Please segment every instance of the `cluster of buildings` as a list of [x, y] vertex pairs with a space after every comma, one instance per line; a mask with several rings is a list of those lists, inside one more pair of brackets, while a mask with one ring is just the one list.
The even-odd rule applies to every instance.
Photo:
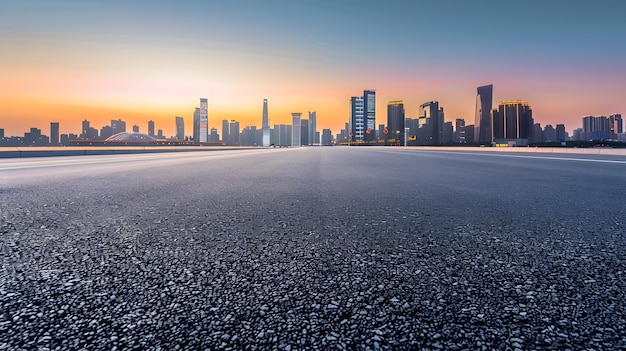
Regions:
[[583, 117], [583, 128], [571, 138], [566, 131], [564, 124], [542, 126], [534, 121], [532, 109], [529, 103], [519, 100], [508, 100], [500, 101], [497, 108], [493, 108], [493, 85], [486, 85], [477, 88], [476, 107], [473, 124], [467, 124], [465, 120], [460, 118], [452, 122], [446, 122], [444, 108], [436, 101], [425, 102], [418, 107], [417, 116], [407, 117], [403, 100], [389, 101], [387, 105], [387, 124], [380, 124], [375, 128], [376, 112], [374, 108], [375, 90], [365, 90], [362, 96], [352, 97], [349, 121], [336, 137], [337, 142], [345, 144], [388, 145], [449, 145], [454, 144], [500, 146], [525, 146], [531, 144], [556, 143], [571, 140], [617, 139], [622, 132], [621, 115], [614, 115], [608, 118], [600, 116], [601, 122], [590, 122], [594, 117]]
[[362, 95], [350, 97], [350, 119], [335, 137], [329, 129], [317, 130], [317, 116], [315, 111], [308, 112], [308, 118], [303, 118], [302, 113], [291, 113], [292, 124], [279, 124], [269, 125], [268, 100], [264, 99], [260, 129], [255, 126], [241, 127], [237, 120], [222, 120], [221, 133], [215, 128], [209, 128], [208, 109], [208, 100], [201, 97], [199, 107], [194, 108], [192, 133], [187, 136], [184, 117], [175, 116], [176, 135], [166, 138], [160, 128], [156, 131], [154, 121], [148, 121], [146, 134], [140, 133], [139, 125], [132, 126], [132, 133], [126, 129], [126, 122], [120, 119], [112, 120], [110, 124], [97, 129], [91, 126], [88, 120], [83, 120], [81, 134], [59, 134], [59, 122], [52, 122], [50, 126], [50, 136], [42, 135], [41, 130], [33, 128], [22, 137], [4, 137], [4, 130], [0, 128], [0, 146], [97, 145], [110, 142], [129, 139], [133, 141], [155, 145], [217, 145], [240, 146], [293, 146], [347, 144], [378, 145], [450, 145], [521, 146], [560, 143], [570, 140], [626, 140], [620, 113], [608, 116], [587, 116], [582, 119], [582, 127], [575, 130], [572, 137], [567, 134], [564, 124], [542, 126], [534, 121], [532, 108], [529, 103], [519, 100], [503, 100], [493, 107], [493, 84], [477, 87], [475, 114], [473, 124], [467, 124], [463, 118], [457, 118], [454, 122], [446, 122], [444, 108], [436, 101], [429, 101], [420, 105], [414, 116], [407, 116], [403, 100], [388, 101], [386, 124], [376, 124], [376, 91], [372, 89], [364, 90]]

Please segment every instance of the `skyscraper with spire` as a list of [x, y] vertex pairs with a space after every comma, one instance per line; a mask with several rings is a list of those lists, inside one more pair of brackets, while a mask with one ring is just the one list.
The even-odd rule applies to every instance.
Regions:
[[268, 113], [268, 103], [267, 99], [263, 99], [263, 104], [262, 125], [262, 144], [265, 148], [266, 147], [270, 146], [270, 131]]

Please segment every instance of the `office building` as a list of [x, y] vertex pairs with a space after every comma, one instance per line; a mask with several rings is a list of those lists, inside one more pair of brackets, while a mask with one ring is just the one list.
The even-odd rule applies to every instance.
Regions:
[[291, 142], [291, 146], [297, 147], [301, 146], [301, 113], [292, 113], [292, 125]]
[[441, 144], [446, 145], [451, 144], [453, 141], [454, 135], [454, 131], [452, 122], [444, 122], [441, 135]]
[[351, 141], [360, 141], [364, 140], [366, 125], [364, 110], [363, 97], [351, 97], [351, 104], [350, 133], [350, 137]]
[[310, 138], [309, 131], [309, 120], [307, 119], [301, 119], [301, 145], [309, 145], [309, 136]]
[[176, 134], [176, 139], [179, 140], [183, 140], [185, 139], [184, 126], [184, 121], [183, 117], [176, 116], [175, 118]]
[[463, 144], [466, 143], [465, 132], [465, 120], [463, 119], [456, 119], [455, 121], [454, 142], [459, 144]]
[[[99, 136], [98, 130], [90, 126], [90, 122], [87, 120], [83, 120], [82, 123], [82, 128], [80, 136], [80, 139], [91, 140], [95, 140], [99, 138]], [[101, 139], [103, 137], [101, 136], [100, 136]]]
[[583, 118], [583, 135], [586, 140], [603, 140], [611, 138], [611, 132], [610, 119], [605, 116], [593, 117], [595, 116], [587, 116]]
[[417, 141], [418, 145], [440, 145], [440, 135], [442, 132], [443, 120], [443, 109], [439, 107], [438, 101], [431, 101], [423, 104], [419, 107], [419, 115], [418, 120], [419, 128], [417, 136]]
[[216, 128], [211, 128], [210, 133], [208, 140], [209, 142], [213, 142], [214, 143], [219, 142], [219, 135]]
[[[114, 132], [113, 134], [113, 128], [110, 126], [103, 126], [100, 130], [100, 135], [99, 139], [101, 139], [103, 140], [108, 138], [115, 134]], [[86, 138], [84, 139], [92, 140], [94, 140], [90, 138]]]
[[149, 122], [148, 120], [148, 135], [155, 137], [155, 125], [154, 121], [150, 120]]
[[332, 145], [332, 131], [329, 129], [323, 129], [322, 131], [321, 140], [321, 144], [325, 146], [328, 146]]
[[623, 132], [623, 125], [622, 118], [621, 114], [614, 114], [609, 116], [609, 127], [611, 136], [609, 137], [612, 139], [617, 139], [618, 134], [622, 134]]
[[316, 112], [314, 111], [309, 111], [308, 114], [308, 131], [309, 129], [308, 145], [313, 145], [321, 143], [319, 142], [318, 133], [316, 127]]
[[59, 124], [58, 122], [51, 122], [50, 129], [50, 145], [54, 146], [58, 146], [60, 143]]
[[364, 90], [363, 96], [358, 97], [356, 96], [351, 97], [350, 118], [350, 126], [349, 133], [352, 141], [373, 141], [376, 136], [375, 130], [376, 126], [375, 122], [376, 114], [376, 98], [374, 90]]
[[558, 142], [555, 128], [550, 124], [549, 124], [544, 127], [543, 134], [543, 142]]
[[229, 125], [229, 141], [228, 145], [237, 146], [241, 145], [240, 144], [240, 127], [239, 122], [236, 121], [232, 119]]
[[[193, 140], [194, 144], [198, 145], [200, 142], [200, 108], [196, 107], [193, 114]], [[210, 138], [207, 139], [210, 141]]]
[[132, 129], [134, 133], [139, 133], [139, 126], [137, 125], [133, 125]]
[[5, 133], [3, 128], [0, 128], [0, 139], [3, 139], [5, 136], [4, 132]]
[[228, 120], [222, 120], [222, 135], [221, 133], [222, 143], [225, 145], [229, 145], [229, 124]]
[[507, 101], [501, 101], [497, 110], [492, 110], [492, 122], [493, 124], [492, 131], [494, 139], [531, 139], [533, 130], [534, 121], [532, 115], [532, 109], [528, 103], [518, 100], [509, 100]]
[[205, 98], [200, 98], [200, 105], [199, 128], [199, 142], [208, 142], [208, 100]]
[[567, 133], [564, 124], [558, 124], [557, 123], [555, 133], [556, 131], [556, 141], [562, 142], [567, 140]]
[[265, 148], [271, 145], [270, 141], [271, 141], [269, 122], [268, 109], [268, 100], [263, 98], [262, 126], [262, 144]]
[[126, 122], [119, 119], [117, 120], [111, 120], [111, 126], [113, 135], [124, 132], [126, 132]]
[[366, 129], [364, 137], [365, 141], [371, 141], [375, 139], [376, 117], [376, 101], [375, 90], [365, 90], [363, 96], [363, 102], [364, 112], [366, 120]]
[[533, 126], [533, 130], [532, 137], [531, 139], [533, 143], [539, 143], [543, 142], [543, 130], [540, 123], [535, 123]]
[[474, 142], [485, 145], [491, 144], [493, 140], [491, 115], [492, 109], [492, 105], [493, 85], [485, 85], [477, 88], [475, 119], [474, 130], [475, 128], [474, 136]]
[[387, 127], [388, 131], [396, 140], [396, 142], [404, 140], [405, 134], [405, 111], [403, 101], [399, 100], [400, 101], [390, 101], [387, 106]]

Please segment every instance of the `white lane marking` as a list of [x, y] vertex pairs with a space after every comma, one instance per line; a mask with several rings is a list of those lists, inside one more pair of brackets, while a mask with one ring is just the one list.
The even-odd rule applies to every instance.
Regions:
[[[77, 166], [88, 165], [118, 163], [159, 161], [170, 160], [180, 161], [184, 160], [205, 158], [218, 159], [230, 157], [245, 156], [253, 154], [272, 152], [276, 150], [255, 150], [246, 152], [229, 150], [221, 152], [219, 151], [205, 152], [199, 151], [192, 154], [181, 155], [179, 152], [141, 155], [120, 154], [118, 155], [103, 155], [87, 156], [90, 159], [76, 160], [80, 162], [72, 162], [68, 159], [60, 160], [41, 160], [23, 159], [23, 162], [27, 162], [31, 164], [22, 164], [14, 161], [6, 166], [2, 167], [0, 161], [0, 171], [19, 170], [43, 168]], [[80, 157], [86, 156], [70, 156], [69, 158]], [[101, 157], [95, 161], [92, 157]]]
[[408, 150], [404, 151], [392, 150], [388, 151], [384, 150], [376, 150], [389, 153], [406, 154], [406, 151], [416, 151], [412, 154], [422, 153], [426, 153], [437, 154], [435, 153], [446, 154], [468, 155], [477, 156], [486, 156], [501, 157], [520, 158], [537, 159], [552, 160], [575, 161], [586, 162], [609, 163], [618, 164], [626, 164], [626, 161], [618, 160], [591, 159], [587, 158], [575, 158], [548, 156], [521, 155], [501, 154], [488, 153], [470, 152], [458, 152], [448, 151], [440, 150], [442, 151]]

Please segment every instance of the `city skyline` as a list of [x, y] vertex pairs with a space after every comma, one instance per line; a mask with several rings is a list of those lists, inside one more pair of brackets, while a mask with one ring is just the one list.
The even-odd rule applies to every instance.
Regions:
[[[50, 121], [60, 122], [60, 133], [76, 133], [74, 125], [87, 118], [96, 126], [118, 118], [141, 126], [150, 119], [163, 128], [165, 135], [175, 135], [174, 116], [183, 116], [190, 126], [198, 97], [208, 98], [209, 128], [218, 128], [222, 119], [238, 119], [242, 125], [259, 125], [263, 107], [258, 102], [265, 98], [271, 101], [270, 124], [289, 123], [292, 111], [316, 111], [319, 129], [339, 130], [350, 117], [349, 98], [365, 88], [377, 89], [376, 111], [384, 111], [388, 101], [404, 100], [407, 117], [418, 118], [419, 106], [426, 101], [437, 101], [446, 108], [446, 122], [461, 118], [471, 123], [475, 114], [476, 87], [492, 83], [495, 87], [493, 102], [516, 99], [531, 102], [535, 119], [543, 124], [565, 124], [570, 132], [580, 124], [580, 118], [589, 115], [609, 115], [623, 112], [626, 69], [620, 60], [626, 52], [618, 1], [604, 0], [596, 3], [555, 1], [548, 3], [537, 1], [503, 5], [494, 1], [465, 2], [455, 1], [421, 4], [401, 1], [383, 2], [321, 1], [310, 3], [237, 1], [230, 3], [113, 1], [105, 3], [19, 1], [6, 1], [0, 4], [0, 45], [7, 50], [0, 60], [0, 74], [5, 82], [0, 88], [0, 120], [6, 135], [18, 135], [34, 126], [44, 130]], [[379, 114], [376, 124], [386, 118]]]

